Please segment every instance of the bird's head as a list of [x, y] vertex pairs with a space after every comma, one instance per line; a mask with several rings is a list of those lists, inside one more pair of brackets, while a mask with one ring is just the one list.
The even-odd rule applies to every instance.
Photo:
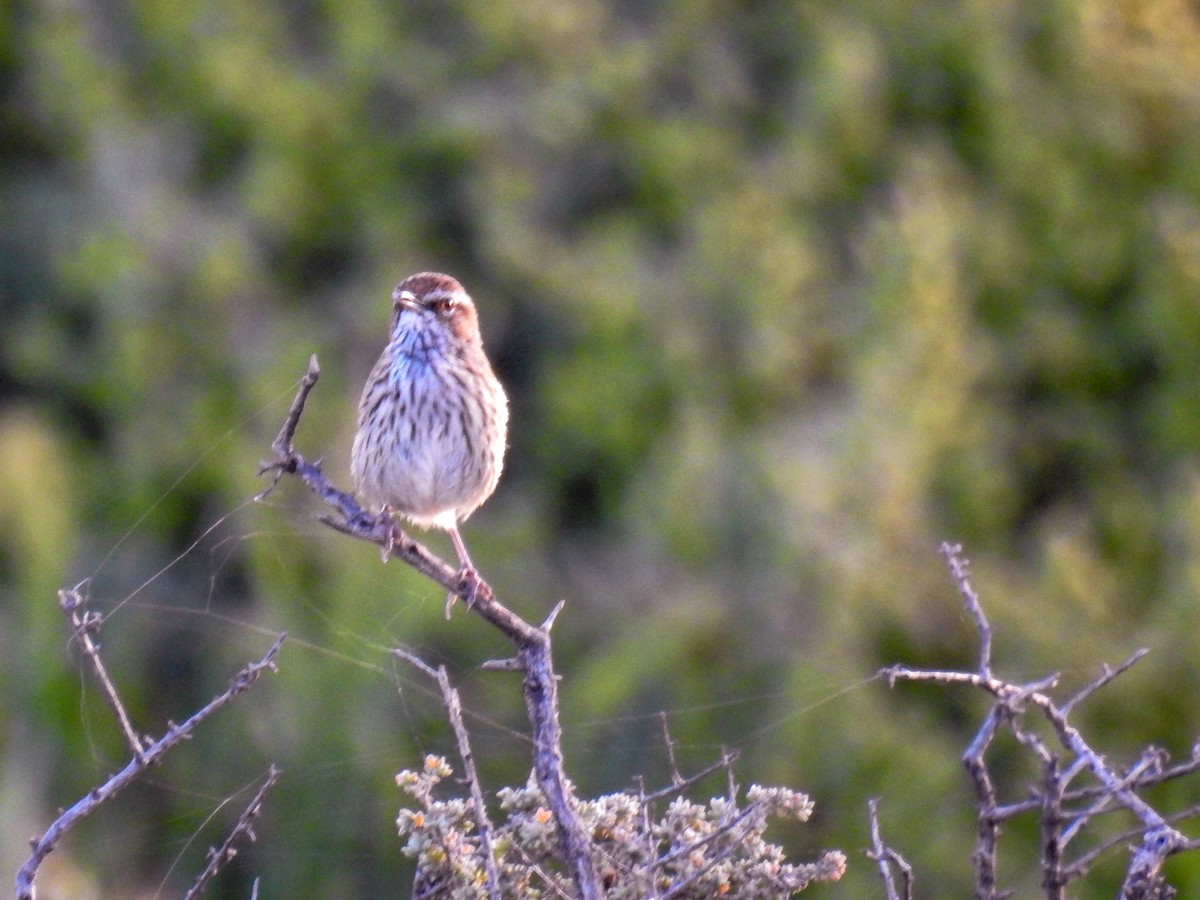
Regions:
[[478, 342], [480, 338], [476, 309], [469, 295], [457, 280], [445, 274], [425, 272], [409, 276], [393, 290], [393, 313], [392, 322], [393, 334], [397, 328], [439, 332], [461, 342]]

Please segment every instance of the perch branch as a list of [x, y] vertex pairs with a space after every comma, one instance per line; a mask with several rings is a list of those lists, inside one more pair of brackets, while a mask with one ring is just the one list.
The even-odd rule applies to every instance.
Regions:
[[348, 535], [380, 546], [386, 557], [395, 556], [451, 593], [472, 601], [468, 607], [512, 640], [523, 677], [522, 690], [531, 727], [534, 773], [555, 820], [560, 850], [583, 900], [598, 900], [604, 895], [591, 853], [591, 842], [575, 809], [563, 765], [557, 695], [557, 677], [553, 668], [549, 630], [552, 618], [542, 627], [534, 626], [499, 602], [487, 582], [479, 581], [473, 589], [457, 570], [395, 527], [389, 518], [370, 514], [351, 495], [335, 488], [316, 463], [310, 462], [294, 449], [295, 433], [308, 398], [319, 377], [319, 365], [313, 355], [272, 449], [276, 459], [262, 463], [259, 475], [272, 475], [272, 481], [259, 497], [266, 497], [284, 475], [295, 475], [334, 511], [320, 520]]

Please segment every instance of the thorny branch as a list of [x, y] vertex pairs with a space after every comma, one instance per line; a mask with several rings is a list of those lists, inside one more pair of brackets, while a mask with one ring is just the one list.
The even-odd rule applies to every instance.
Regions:
[[404, 533], [397, 533], [390, 520], [370, 514], [351, 495], [336, 489], [322, 471], [319, 460], [312, 463], [294, 449], [294, 436], [308, 397], [319, 378], [319, 365], [314, 354], [272, 448], [276, 459], [262, 463], [260, 475], [272, 474], [272, 480], [259, 499], [270, 493], [285, 474], [298, 476], [311, 491], [335, 511], [319, 519], [344, 534], [379, 545], [386, 555], [398, 558], [451, 593], [473, 602], [469, 608], [505, 634], [516, 647], [516, 665], [523, 673], [522, 690], [531, 727], [535, 775], [556, 822], [560, 850], [583, 900], [598, 900], [604, 895], [591, 852], [591, 844], [577, 813], [564, 771], [557, 697], [557, 676], [553, 669], [549, 631], [553, 615], [539, 627], [528, 622], [499, 602], [488, 584], [480, 581], [470, 597], [470, 587], [458, 571]]
[[[1069, 862], [1065, 850], [1096, 816], [1120, 809], [1132, 814], [1141, 825], [1121, 836], [1125, 840], [1141, 838], [1132, 854], [1121, 896], [1125, 900], [1167, 896], [1160, 872], [1165, 859], [1176, 853], [1200, 847], [1200, 841], [1188, 839], [1171, 824], [1187, 816], [1164, 817], [1138, 794], [1139, 790], [1172, 777], [1194, 773], [1200, 766], [1200, 747], [1194, 749], [1191, 760], [1165, 771], [1162, 753], [1151, 748], [1123, 774], [1107, 762], [1068, 720], [1077, 706], [1137, 663], [1148, 651], [1140, 649], [1115, 668], [1104, 666], [1099, 676], [1061, 704], [1048, 693], [1057, 685], [1057, 674], [1023, 685], [996, 678], [992, 669], [992, 629], [970, 580], [969, 565], [959, 545], [943, 544], [940, 550], [975, 626], [980, 641], [977, 671], [971, 672], [925, 670], [896, 665], [880, 670], [892, 687], [899, 681], [970, 685], [992, 695], [994, 704], [962, 758], [975, 791], [978, 807], [978, 828], [973, 858], [976, 874], [976, 898], [987, 900], [1008, 895], [996, 888], [997, 848], [1001, 822], [1025, 811], [1040, 810], [1042, 884], [1051, 900], [1062, 898], [1069, 881], [1082, 875], [1099, 854], [1123, 841], [1114, 840]], [[1003, 729], [1031, 751], [1041, 766], [1042, 776], [1033, 798], [1002, 807], [988, 766], [987, 753], [994, 739]], [[1054, 748], [1023, 725], [1026, 714], [1033, 708], [1051, 727], [1058, 746]], [[1086, 773], [1096, 782], [1084, 788], [1070, 788], [1073, 780]]]
[[167, 752], [191, 737], [196, 727], [254, 684], [265, 670], [275, 671], [275, 659], [287, 634], [281, 634], [258, 662], [247, 665], [232, 680], [228, 688], [181, 724], [169, 722], [167, 732], [157, 740], [139, 738], [133, 730], [128, 716], [99, 656], [99, 645], [95, 639], [100, 618], [86, 612], [84, 599], [77, 589], [60, 593], [60, 604], [72, 627], [74, 636], [102, 685], [108, 702], [112, 706], [132, 749], [132, 758], [127, 765], [62, 813], [41, 836], [31, 841], [32, 853], [18, 871], [16, 878], [16, 895], [19, 900], [33, 900], [35, 881], [39, 867], [69, 830], [126, 787], [151, 766], [157, 764]]
[[272, 764], [262, 785], [240, 816], [223, 843], [217, 848], [209, 848], [207, 865], [185, 895], [183, 900], [193, 900], [201, 894], [208, 884], [226, 864], [234, 859], [238, 852], [235, 845], [243, 836], [252, 843], [257, 839], [253, 829], [253, 822], [261, 813], [263, 801], [267, 792], [272, 788], [279, 778], [280, 770]]

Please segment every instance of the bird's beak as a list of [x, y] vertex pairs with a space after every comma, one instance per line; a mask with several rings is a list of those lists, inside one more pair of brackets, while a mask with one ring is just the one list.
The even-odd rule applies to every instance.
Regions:
[[415, 297], [410, 291], [397, 289], [393, 294], [393, 302], [394, 308], [398, 311], [405, 309], [416, 311], [420, 311], [420, 306], [417, 302]]

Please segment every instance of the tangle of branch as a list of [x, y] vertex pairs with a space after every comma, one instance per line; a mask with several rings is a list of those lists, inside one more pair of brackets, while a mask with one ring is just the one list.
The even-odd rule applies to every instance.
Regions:
[[[892, 687], [899, 681], [972, 686], [993, 696], [993, 705], [962, 758], [977, 798], [977, 836], [972, 858], [976, 875], [976, 897], [985, 900], [1006, 896], [997, 886], [997, 853], [1001, 824], [1019, 813], [1039, 811], [1042, 885], [1049, 900], [1062, 900], [1068, 883], [1084, 874], [1099, 853], [1134, 838], [1140, 843], [1133, 849], [1121, 895], [1124, 900], [1166, 896], [1160, 873], [1164, 861], [1175, 853], [1200, 847], [1200, 841], [1188, 839], [1172, 825], [1180, 816], [1164, 816], [1139, 795], [1139, 790], [1165, 780], [1164, 753], [1150, 747], [1128, 770], [1120, 771], [1092, 746], [1068, 718], [1078, 705], [1135, 665], [1148, 651], [1140, 649], [1115, 668], [1104, 666], [1096, 678], [1064, 702], [1057, 702], [1049, 693], [1057, 684], [1057, 674], [1023, 685], [995, 677], [992, 667], [992, 629], [970, 580], [969, 565], [959, 545], [943, 544], [941, 551], [978, 634], [980, 646], [976, 671], [968, 672], [920, 669], [897, 665], [880, 670]], [[1001, 732], [1006, 732], [1035, 756], [1042, 771], [1033, 798], [1002, 806], [988, 763], [988, 750]], [[1068, 859], [1070, 843], [1098, 816], [1123, 809], [1137, 820], [1140, 826], [1090, 852]], [[1049, 724], [1057, 745], [1050, 744], [1024, 723], [1033, 711]], [[1194, 750], [1190, 761], [1170, 769], [1170, 778], [1193, 773], [1200, 767], [1200, 750]], [[1086, 775], [1092, 782], [1079, 788], [1073, 783]]]
[[181, 724], [169, 722], [166, 733], [157, 740], [138, 736], [102, 661], [96, 636], [99, 628], [99, 617], [86, 611], [86, 602], [78, 588], [60, 592], [60, 604], [72, 628], [73, 638], [87, 659], [131, 747], [132, 757], [128, 764], [59, 815], [44, 833], [31, 841], [32, 853], [18, 871], [16, 878], [16, 900], [33, 900], [35, 881], [40, 865], [70, 829], [119, 793], [149, 768], [161, 761], [165, 754], [189, 738], [201, 723], [250, 688], [266, 670], [275, 671], [275, 659], [287, 634], [281, 634], [258, 662], [247, 665], [232, 680], [228, 688]]

